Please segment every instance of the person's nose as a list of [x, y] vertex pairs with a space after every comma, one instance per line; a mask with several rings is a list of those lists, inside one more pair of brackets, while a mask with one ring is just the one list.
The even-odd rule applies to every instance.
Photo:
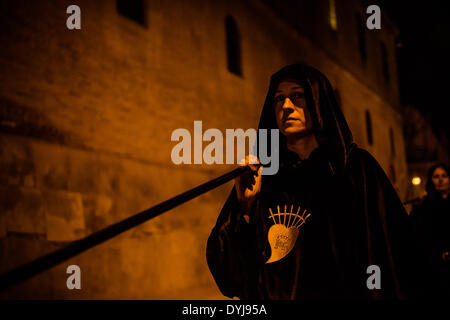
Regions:
[[283, 105], [283, 110], [287, 109], [291, 109], [294, 110], [294, 105], [290, 99], [291, 98], [287, 97], [284, 102]]

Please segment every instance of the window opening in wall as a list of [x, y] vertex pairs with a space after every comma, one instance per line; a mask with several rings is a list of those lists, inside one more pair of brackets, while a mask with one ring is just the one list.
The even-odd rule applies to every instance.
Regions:
[[365, 37], [365, 27], [363, 23], [362, 19], [359, 13], [357, 15], [356, 13], [357, 33], [359, 50], [360, 52], [361, 62], [364, 68], [366, 66], [367, 62], [366, 40]]
[[366, 110], [365, 115], [366, 121], [366, 125], [367, 135], [368, 143], [371, 145], [373, 145], [373, 140], [372, 127], [372, 123], [370, 114], [368, 110]]
[[228, 70], [233, 73], [239, 76], [242, 76], [241, 51], [240, 36], [236, 21], [232, 16], [228, 15], [225, 20], [226, 42], [227, 58], [227, 62]]
[[382, 61], [383, 75], [386, 82], [389, 83], [390, 79], [389, 72], [389, 67], [387, 55], [387, 51], [386, 47], [384, 43], [381, 43], [381, 53]]
[[390, 127], [390, 134], [389, 132], [390, 138], [391, 154], [393, 156], [395, 156], [395, 144], [394, 135], [392, 127]]
[[336, 89], [335, 87], [334, 91], [335, 93], [335, 97], [339, 107], [342, 108], [341, 105], [341, 97], [340, 92], [337, 87]]
[[333, 31], [337, 31], [338, 28], [336, 11], [335, 0], [329, 0], [329, 25], [330, 27]]
[[144, 10], [144, 5], [143, 0], [117, 0], [117, 10], [119, 14], [132, 20], [142, 25], [146, 24], [145, 23]]

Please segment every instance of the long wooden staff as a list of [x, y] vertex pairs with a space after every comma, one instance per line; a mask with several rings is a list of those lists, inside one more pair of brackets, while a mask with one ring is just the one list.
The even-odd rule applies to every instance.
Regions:
[[29, 278], [58, 264], [83, 252], [93, 247], [157, 216], [219, 186], [244, 173], [251, 170], [249, 165], [237, 168], [225, 174], [176, 196], [150, 208], [96, 232], [84, 238], [75, 241], [63, 248], [49, 254], [45, 255], [5, 273], [0, 276], [0, 291]]

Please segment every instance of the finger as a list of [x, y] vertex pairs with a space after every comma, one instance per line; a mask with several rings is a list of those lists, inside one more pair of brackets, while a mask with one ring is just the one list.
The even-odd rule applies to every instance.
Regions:
[[238, 164], [242, 166], [244, 165], [255, 164], [259, 164], [260, 162], [258, 158], [259, 157], [253, 156], [255, 155], [250, 154], [241, 159], [238, 163]]
[[262, 169], [263, 167], [264, 166], [259, 163], [257, 164], [249, 164], [250, 168], [251, 168], [255, 175], [261, 175]]
[[246, 163], [251, 164], [258, 164], [260, 163], [258, 157], [257, 157], [254, 155], [251, 154], [246, 157], [246, 159], [248, 159], [248, 162]]
[[262, 171], [263, 167], [261, 164], [258, 169], [258, 175], [261, 176]]
[[247, 162], [250, 167], [253, 171], [258, 171], [261, 166], [260, 167], [260, 163], [259, 158], [253, 155], [249, 155], [248, 158], [248, 162]]

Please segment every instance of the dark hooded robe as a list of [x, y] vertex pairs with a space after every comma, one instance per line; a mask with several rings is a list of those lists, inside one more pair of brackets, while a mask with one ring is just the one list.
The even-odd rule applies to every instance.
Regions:
[[429, 296], [441, 299], [450, 299], [450, 261], [444, 257], [444, 253], [450, 251], [450, 197], [444, 198], [437, 192], [432, 181], [432, 177], [436, 168], [441, 168], [450, 174], [450, 169], [444, 164], [438, 164], [433, 166], [429, 169], [426, 187], [427, 195], [416, 204], [410, 214], [410, 218], [414, 235], [418, 241], [418, 248], [431, 272], [431, 275], [428, 280]]
[[450, 198], [443, 199], [442, 197], [436, 198], [426, 197], [421, 203], [415, 206], [410, 215], [411, 222], [414, 234], [418, 240], [418, 248], [426, 263], [431, 271], [428, 283], [430, 297], [434, 297], [440, 299], [450, 299], [450, 261], [444, 259], [443, 254], [450, 251]]
[[[287, 149], [286, 139], [281, 133], [279, 146], [280, 168], [276, 175], [262, 175], [261, 191], [252, 205], [249, 223], [244, 218], [234, 187], [221, 212], [207, 242], [207, 263], [220, 290], [225, 296], [243, 299], [285, 299], [348, 298], [367, 299], [408, 297], [411, 291], [411, 278], [414, 274], [413, 251], [411, 247], [407, 213], [383, 170], [370, 154], [353, 143], [351, 132], [337, 103], [332, 87], [324, 75], [314, 68], [304, 65], [296, 64], [285, 67], [273, 75], [260, 119], [259, 129], [278, 129], [273, 104], [275, 89], [282, 79], [294, 79], [304, 87], [307, 106], [313, 123], [313, 131], [319, 146], [305, 160]], [[306, 209], [310, 216], [300, 228], [294, 247], [283, 259], [270, 263], [265, 263], [271, 255], [271, 247], [268, 240], [268, 231], [276, 221], [270, 217], [270, 208], [275, 214], [280, 206], [283, 211], [285, 207]], [[380, 267], [381, 289], [368, 289], [367, 281], [374, 285], [373, 270], [366, 271], [371, 264]]]

